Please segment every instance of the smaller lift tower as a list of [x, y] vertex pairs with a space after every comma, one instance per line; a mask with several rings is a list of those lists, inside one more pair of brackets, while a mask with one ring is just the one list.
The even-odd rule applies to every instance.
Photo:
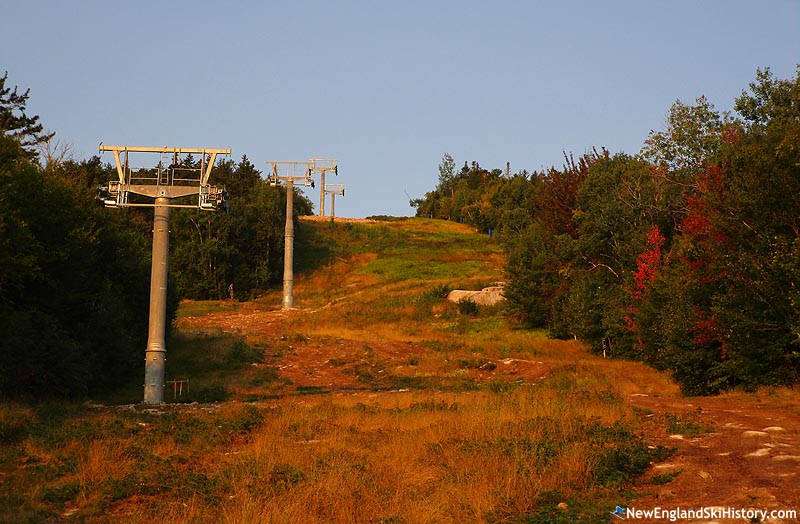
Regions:
[[305, 186], [314, 188], [315, 184], [311, 177], [312, 173], [313, 162], [271, 162], [267, 182], [273, 185], [277, 185], [282, 181], [286, 183], [286, 213], [284, 259], [283, 295], [282, 304], [282, 309], [289, 309], [294, 307], [293, 286], [293, 257], [294, 235], [293, 210], [294, 182], [300, 182]]
[[312, 173], [319, 172], [321, 176], [320, 181], [320, 205], [319, 216], [324, 217], [325, 215], [325, 199], [326, 181], [325, 183], [326, 172], [331, 171], [338, 176], [338, 168], [336, 159], [312, 158], [310, 161], [312, 166], [311, 171]]
[[344, 196], [344, 184], [327, 184], [324, 189], [324, 193], [331, 195], [331, 221], [334, 221], [335, 217], [335, 196], [337, 195]]

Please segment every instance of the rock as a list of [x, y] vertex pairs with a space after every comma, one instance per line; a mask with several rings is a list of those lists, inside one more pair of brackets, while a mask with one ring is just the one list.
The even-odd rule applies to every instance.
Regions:
[[479, 291], [459, 290], [453, 290], [447, 295], [447, 300], [451, 302], [457, 303], [463, 300], [472, 300], [476, 305], [489, 306], [496, 305], [505, 300], [502, 286], [490, 286]]

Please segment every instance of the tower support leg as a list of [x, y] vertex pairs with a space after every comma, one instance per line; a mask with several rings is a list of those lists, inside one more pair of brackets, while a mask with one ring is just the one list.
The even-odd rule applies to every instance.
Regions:
[[288, 180], [286, 184], [286, 214], [285, 235], [284, 258], [283, 294], [282, 309], [293, 308], [293, 252], [294, 236], [293, 213], [293, 199], [294, 193], [292, 180]]
[[164, 402], [166, 349], [165, 337], [166, 333], [167, 289], [170, 211], [168, 198], [162, 196], [155, 198], [153, 236], [148, 340], [145, 357], [144, 404], [159, 404]]

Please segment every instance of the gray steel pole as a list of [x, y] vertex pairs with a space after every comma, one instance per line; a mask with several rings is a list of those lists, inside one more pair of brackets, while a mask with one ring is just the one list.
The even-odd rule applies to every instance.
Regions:
[[324, 217], [325, 215], [325, 178], [326, 170], [321, 168], [321, 179], [320, 183], [321, 187], [320, 194], [320, 212], [319, 216]]
[[283, 300], [282, 305], [282, 309], [293, 308], [293, 246], [294, 238], [293, 215], [293, 181], [289, 178], [286, 183], [286, 213], [284, 257]]
[[165, 341], [166, 325], [168, 260], [169, 246], [169, 227], [170, 217], [169, 198], [163, 196], [155, 197], [151, 277], [149, 324], [148, 340], [145, 359], [144, 404], [159, 404], [164, 402], [166, 347]]
[[335, 217], [335, 192], [331, 193], [331, 221], [333, 221]]

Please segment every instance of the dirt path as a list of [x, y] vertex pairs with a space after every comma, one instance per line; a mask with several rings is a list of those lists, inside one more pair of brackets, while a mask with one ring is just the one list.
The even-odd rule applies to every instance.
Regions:
[[[286, 334], [286, 322], [296, 315], [314, 314], [307, 310], [260, 310], [253, 307], [234, 312], [227, 311], [184, 317], [177, 323], [180, 328], [189, 331], [201, 331], [211, 326], [217, 327], [225, 332], [243, 335], [249, 339], [264, 337], [282, 339], [286, 349], [280, 356], [270, 360], [267, 364], [278, 367], [281, 377], [289, 380], [297, 388], [321, 388], [327, 391], [371, 390], [372, 386], [362, 380], [367, 375], [376, 375], [388, 371], [403, 375], [402, 368], [414, 368], [407, 371], [416, 374], [419, 370], [412, 361], [430, 352], [429, 348], [419, 344], [386, 340], [360, 340], [330, 336], [298, 337]], [[544, 362], [512, 358], [506, 358], [493, 361], [479, 362], [475, 365], [462, 370], [462, 374], [479, 381], [485, 381], [500, 377], [512, 380], [519, 379], [529, 382], [539, 380], [548, 374], [550, 366]]]
[[[639, 490], [642, 497], [635, 501], [635, 509], [666, 509], [710, 507], [721, 508], [772, 510], [800, 509], [800, 413], [792, 408], [771, 406], [772, 402], [754, 395], [738, 395], [734, 397], [686, 398], [669, 398], [634, 395], [630, 397], [631, 404], [655, 416], [665, 414], [690, 426], [686, 434], [658, 432], [648, 436], [651, 444], [677, 448], [671, 460], [653, 467], [650, 477], [680, 472], [674, 480], [662, 485], [646, 485]], [[679, 520], [681, 522], [751, 522], [741, 518], [715, 518]], [[785, 518], [767, 518], [763, 522], [779, 523], [799, 521]], [[662, 518], [637, 520], [637, 522], [665, 522]], [[692, 426], [699, 432], [693, 435]]]

